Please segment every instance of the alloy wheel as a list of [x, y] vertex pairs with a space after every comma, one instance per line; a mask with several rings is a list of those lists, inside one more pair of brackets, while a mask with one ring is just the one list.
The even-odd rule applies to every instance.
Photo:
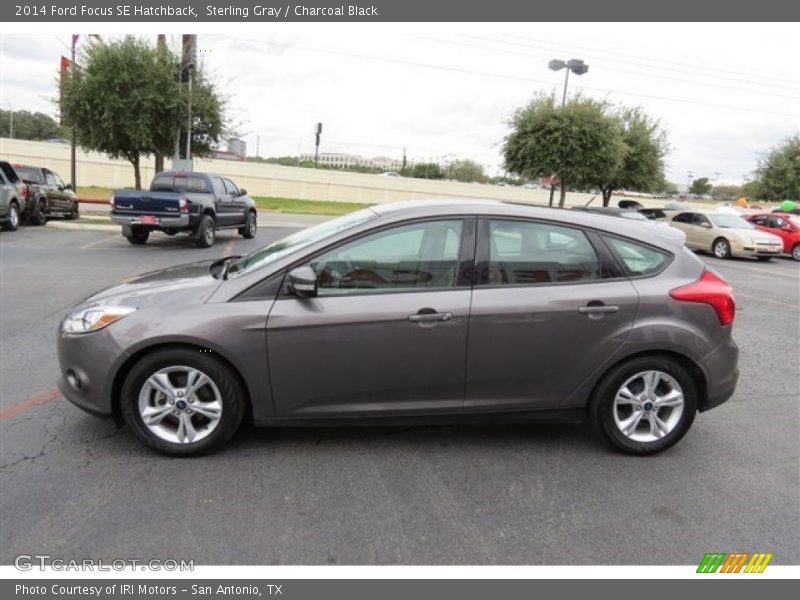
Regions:
[[16, 229], [19, 224], [19, 214], [16, 206], [12, 205], [9, 212], [9, 219], [12, 228]]
[[800, 261], [800, 244], [796, 244], [798, 245], [795, 245], [792, 251], [792, 256], [794, 260]]
[[186, 366], [170, 366], [162, 369], [151, 375], [142, 386], [138, 400], [139, 415], [143, 423], [154, 435], [168, 442], [183, 444], [198, 442], [213, 432], [219, 424], [222, 413], [222, 398], [217, 386], [210, 377], [198, 369]]
[[729, 253], [728, 243], [724, 240], [719, 240], [721, 241], [716, 242], [714, 246], [714, 253], [717, 258], [726, 258]]
[[616, 426], [623, 435], [636, 442], [652, 442], [662, 439], [673, 431], [680, 422], [684, 407], [684, 395], [680, 385], [674, 377], [662, 371], [649, 370], [637, 373], [625, 381], [616, 394], [613, 405], [613, 415]]

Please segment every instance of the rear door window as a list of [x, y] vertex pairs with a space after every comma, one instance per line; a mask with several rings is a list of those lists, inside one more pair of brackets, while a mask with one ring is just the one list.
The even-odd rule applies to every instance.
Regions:
[[673, 222], [680, 223], [692, 223], [693, 213], [681, 213], [673, 218]]
[[227, 193], [234, 197], [239, 196], [239, 191], [235, 184], [228, 179], [224, 179], [224, 185]]
[[612, 249], [630, 276], [644, 276], [656, 274], [665, 268], [670, 259], [670, 255], [665, 252], [644, 244], [628, 240], [604, 236], [604, 239]]
[[598, 255], [582, 230], [545, 223], [510, 220], [493, 220], [489, 221], [490, 237], [488, 276], [488, 285], [524, 285], [594, 280], [601, 278]]
[[212, 177], [211, 180], [213, 192], [216, 198], [220, 198], [226, 195], [225, 187], [221, 178], [217, 177]]

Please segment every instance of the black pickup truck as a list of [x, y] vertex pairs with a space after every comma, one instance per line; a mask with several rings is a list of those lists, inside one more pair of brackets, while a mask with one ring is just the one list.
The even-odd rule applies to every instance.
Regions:
[[214, 243], [216, 231], [223, 229], [237, 229], [242, 236], [249, 239], [255, 237], [257, 228], [257, 214], [254, 201], [246, 195], [246, 191], [239, 188], [227, 178], [217, 175], [197, 172], [169, 171], [156, 174], [148, 191], [115, 191], [111, 198], [111, 221], [122, 226], [122, 232], [129, 242], [136, 245], [146, 244], [151, 231], [158, 230], [170, 235], [180, 232], [188, 232], [197, 245], [204, 248], [209, 247]]

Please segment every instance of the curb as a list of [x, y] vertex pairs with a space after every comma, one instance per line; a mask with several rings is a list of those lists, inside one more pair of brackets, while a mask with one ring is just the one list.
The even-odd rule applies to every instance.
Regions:
[[109, 223], [108, 225], [102, 224], [58, 221], [48, 221], [45, 226], [46, 228], [75, 230], [87, 230], [111, 232], [119, 232], [121, 227]]

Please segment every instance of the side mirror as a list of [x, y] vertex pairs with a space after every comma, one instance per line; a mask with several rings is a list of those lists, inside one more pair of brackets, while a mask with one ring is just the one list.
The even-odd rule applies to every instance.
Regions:
[[242, 188], [243, 189], [239, 189], [239, 196], [244, 196], [247, 194], [247, 190]]
[[288, 273], [288, 284], [290, 291], [299, 297], [304, 298], [315, 297], [317, 294], [317, 278], [316, 274], [312, 268], [308, 266], [304, 266], [295, 268]]

